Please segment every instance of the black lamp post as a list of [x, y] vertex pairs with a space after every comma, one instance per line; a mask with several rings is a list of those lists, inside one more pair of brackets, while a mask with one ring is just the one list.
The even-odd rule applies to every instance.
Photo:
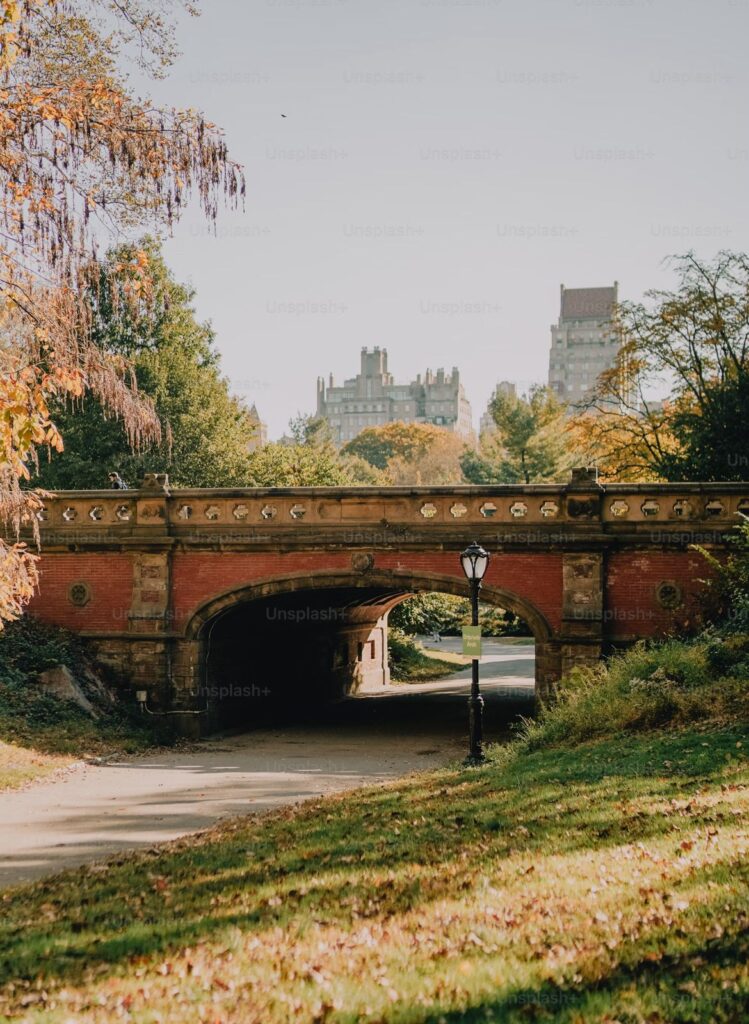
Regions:
[[[479, 685], [479, 659], [475, 656], [472, 661], [472, 679], [471, 692], [468, 703], [469, 711], [469, 763], [479, 763], [484, 760], [483, 745], [483, 712], [484, 702]], [[462, 567], [471, 587], [471, 625], [479, 626], [479, 590], [489, 562], [489, 554], [474, 540], [460, 556]]]

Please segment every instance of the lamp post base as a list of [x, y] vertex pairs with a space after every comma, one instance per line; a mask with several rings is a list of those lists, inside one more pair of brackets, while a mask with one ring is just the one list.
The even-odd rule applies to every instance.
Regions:
[[465, 764], [479, 764], [484, 762], [485, 758], [483, 747], [483, 717], [484, 701], [483, 697], [474, 693], [468, 700], [469, 720], [469, 754]]

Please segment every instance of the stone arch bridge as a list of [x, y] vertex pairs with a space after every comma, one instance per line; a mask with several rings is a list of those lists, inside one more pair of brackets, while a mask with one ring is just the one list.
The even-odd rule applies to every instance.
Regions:
[[576, 470], [566, 485], [170, 490], [164, 476], [149, 475], [137, 491], [63, 491], [47, 499], [40, 523], [42, 538], [41, 587], [30, 608], [38, 618], [72, 629], [88, 640], [97, 658], [125, 687], [147, 690], [150, 706], [177, 712], [203, 711], [205, 722], [216, 723], [222, 695], [253, 696], [282, 675], [297, 693], [314, 683], [317, 693], [340, 694], [387, 681], [387, 612], [415, 592], [436, 591], [468, 596], [458, 557], [466, 543], [478, 539], [492, 554], [481, 600], [515, 611], [528, 625], [536, 640], [536, 693], [543, 698], [565, 670], [642, 638], [664, 634], [690, 615], [708, 567], [693, 543], [720, 551], [740, 512], [749, 513], [749, 484], [599, 485], [588, 471]]

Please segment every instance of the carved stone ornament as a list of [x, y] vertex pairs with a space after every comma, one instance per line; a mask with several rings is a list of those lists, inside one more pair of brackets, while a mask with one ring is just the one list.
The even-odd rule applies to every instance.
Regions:
[[140, 489], [144, 491], [158, 492], [169, 495], [169, 479], [168, 474], [160, 473], [146, 473], [140, 484]]
[[76, 607], [83, 607], [88, 604], [92, 597], [92, 593], [90, 585], [83, 581], [76, 581], [69, 586], [67, 594], [69, 602]]
[[358, 552], [352, 553], [351, 560], [352, 568], [358, 572], [365, 572], [371, 569], [374, 565], [374, 557], [371, 553]]
[[662, 608], [671, 610], [680, 607], [683, 602], [683, 595], [682, 588], [675, 581], [667, 580], [659, 583], [656, 588], [656, 598], [658, 603]]
[[569, 497], [567, 501], [567, 512], [571, 518], [591, 518], [597, 515], [599, 503], [598, 498], [573, 498]]
[[617, 518], [625, 518], [628, 514], [630, 510], [629, 504], [624, 499], [616, 499], [611, 503], [610, 510], [613, 516]]
[[158, 504], [144, 504], [139, 510], [139, 518], [143, 520], [160, 519], [164, 519], [164, 510], [162, 506]]

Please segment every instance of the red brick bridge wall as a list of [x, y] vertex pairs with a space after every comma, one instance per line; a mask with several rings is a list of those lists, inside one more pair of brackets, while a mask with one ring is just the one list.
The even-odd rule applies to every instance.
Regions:
[[[667, 632], [692, 613], [708, 566], [691, 545], [698, 542], [720, 554], [738, 513], [749, 511], [749, 484], [598, 485], [589, 473], [576, 472], [570, 484], [505, 487], [306, 489], [169, 492], [165, 480], [155, 477], [137, 492], [63, 492], [48, 501], [42, 523], [41, 590], [30, 606], [34, 614], [88, 636], [99, 656], [131, 686], [146, 688], [169, 706], [187, 704], [205, 666], [204, 627], [226, 608], [295, 591], [312, 593], [334, 587], [348, 594], [347, 631], [352, 652], [370, 627], [379, 630], [378, 650], [384, 654], [386, 610], [410, 591], [429, 590], [468, 594], [458, 555], [467, 542], [477, 538], [492, 554], [484, 590], [485, 600], [515, 610], [530, 626], [537, 640], [537, 690], [544, 694], [570, 665], [594, 660], [613, 647]], [[351, 610], [351, 590], [361, 594], [361, 607]], [[362, 667], [351, 664], [352, 679]]]
[[[135, 568], [132, 554], [106, 551], [93, 553], [46, 553], [41, 559], [41, 586], [30, 607], [33, 615], [77, 632], [129, 633]], [[656, 588], [664, 580], [676, 581], [688, 601], [698, 596], [708, 570], [705, 560], [694, 551], [626, 551], [610, 553], [604, 560], [604, 617], [607, 637], [613, 641], [658, 635], [673, 629], [674, 613], [657, 602]], [[172, 628], [181, 633], [201, 606], [224, 592], [271, 579], [339, 570], [344, 573], [351, 570], [351, 554], [346, 552], [272, 553], [198, 551], [173, 553], [171, 562]], [[484, 584], [509, 591], [538, 610], [556, 632], [562, 626], [562, 553], [500, 553], [491, 560]], [[376, 555], [377, 569], [405, 571], [419, 577], [446, 576], [465, 582], [454, 552], [385, 551]], [[91, 587], [91, 599], [82, 607], [68, 601], [68, 588], [75, 579], [85, 579]]]

